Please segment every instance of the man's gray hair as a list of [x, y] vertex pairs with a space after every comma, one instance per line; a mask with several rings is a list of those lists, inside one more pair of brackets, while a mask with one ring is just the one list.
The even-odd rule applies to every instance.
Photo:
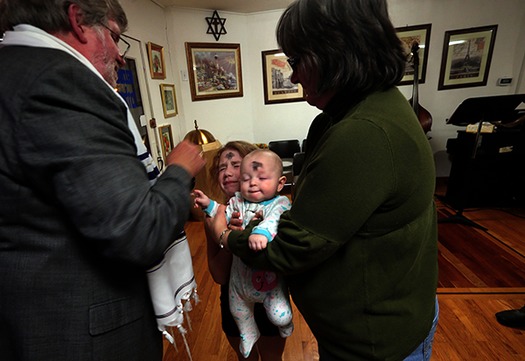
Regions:
[[10, 30], [16, 25], [21, 24], [27, 24], [35, 26], [49, 33], [66, 32], [71, 30], [70, 23], [68, 17], [68, 9], [71, 4], [75, 4], [79, 6], [83, 16], [80, 24], [84, 25], [107, 24], [108, 20], [114, 20], [118, 25], [122, 33], [127, 29], [128, 22], [126, 14], [117, 0], [0, 0], [0, 33]]

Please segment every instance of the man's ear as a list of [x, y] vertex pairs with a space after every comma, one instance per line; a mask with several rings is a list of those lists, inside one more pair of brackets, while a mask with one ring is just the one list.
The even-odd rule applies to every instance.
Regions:
[[287, 178], [284, 175], [280, 177], [278, 183], [277, 192], [279, 192], [284, 188], [286, 181]]
[[83, 15], [82, 11], [77, 4], [71, 3], [68, 8], [68, 16], [69, 20], [74, 36], [78, 38], [81, 43], [85, 44], [88, 40], [82, 26]]

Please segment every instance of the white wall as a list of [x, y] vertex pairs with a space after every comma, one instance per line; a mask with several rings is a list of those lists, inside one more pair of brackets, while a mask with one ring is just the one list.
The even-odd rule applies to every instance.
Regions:
[[[525, 0], [389, 0], [391, 18], [396, 27], [432, 23], [430, 50], [425, 83], [419, 86], [419, 102], [434, 116], [430, 142], [434, 151], [438, 176], [447, 176], [450, 168], [446, 147], [447, 138], [455, 138], [458, 127], [446, 124], [446, 120], [463, 100], [470, 97], [509, 94], [525, 91], [525, 80], [519, 75], [525, 72]], [[184, 42], [216, 42], [212, 34], [206, 34], [207, 26], [206, 17], [212, 16], [213, 11], [173, 8], [162, 9], [148, 0], [121, 0], [130, 20], [130, 33], [146, 41], [151, 41], [167, 47], [168, 78], [164, 82], [175, 83], [179, 116], [167, 119], [178, 129], [174, 137], [178, 140], [193, 128], [194, 118], [198, 121], [200, 128], [208, 130], [223, 143], [234, 138], [257, 142], [267, 142], [274, 139], [296, 138], [302, 140], [306, 135], [310, 122], [319, 111], [304, 102], [264, 105], [261, 51], [276, 49], [275, 27], [282, 11], [271, 11], [245, 15], [218, 11], [220, 16], [227, 19], [225, 25], [228, 34], [220, 36], [220, 43], [240, 43], [241, 49], [244, 94], [243, 98], [231, 98], [192, 102], [188, 82], [181, 79], [181, 70], [187, 71]], [[444, 31], [489, 25], [498, 24], [496, 40], [487, 86], [437, 91], [444, 36]], [[162, 118], [162, 111], [157, 81], [149, 80], [153, 104], [156, 119]], [[496, 85], [497, 78], [510, 75], [514, 80], [512, 86], [500, 87]], [[401, 90], [408, 99], [411, 95], [412, 86], [401, 86]]]
[[272, 140], [287, 139], [297, 139], [301, 141], [306, 137], [309, 126], [314, 117], [321, 112], [316, 108], [311, 106], [305, 101], [297, 102], [264, 105], [264, 91], [262, 67], [262, 51], [278, 49], [275, 34], [275, 28], [282, 11], [268, 12], [248, 15], [249, 30], [252, 38], [249, 44], [249, 54], [245, 54], [245, 58], [255, 70], [246, 78], [249, 80], [254, 99], [252, 111], [254, 124], [254, 139], [258, 142], [266, 143]]
[[249, 52], [246, 48], [250, 38], [247, 30], [248, 25], [246, 16], [232, 13], [218, 13], [221, 17], [227, 19], [225, 25], [227, 33], [220, 36], [220, 43], [231, 43], [240, 44], [241, 62], [241, 68], [243, 79], [243, 97], [239, 97], [208, 100], [192, 101], [189, 81], [181, 79], [181, 71], [188, 73], [185, 42], [204, 42], [217, 43], [212, 34], [206, 34], [208, 27], [205, 17], [212, 17], [212, 11], [169, 8], [167, 12], [169, 17], [168, 32], [173, 49], [174, 69], [179, 75], [178, 85], [180, 89], [178, 96], [184, 106], [184, 114], [181, 120], [188, 131], [193, 129], [195, 120], [197, 120], [199, 127], [209, 131], [222, 143], [234, 139], [254, 140], [253, 117], [252, 107], [253, 93], [250, 88], [249, 74], [255, 71], [252, 64], [246, 61], [246, 57]]
[[[181, 131], [186, 132], [185, 128], [181, 130], [179, 121], [180, 115], [173, 117], [165, 118], [163, 113], [160, 89], [160, 84], [165, 83], [174, 83], [176, 74], [173, 69], [170, 42], [169, 44], [166, 29], [166, 14], [164, 9], [148, 0], [119, 0], [128, 17], [128, 30], [126, 34], [139, 41], [141, 49], [140, 48], [141, 59], [137, 59], [137, 68], [142, 64], [144, 68], [136, 71], [145, 73], [146, 83], [147, 89], [141, 89], [142, 99], [144, 103], [144, 108], [147, 119], [154, 118], [158, 126], [167, 124], [171, 124], [175, 139], [178, 140]], [[164, 51], [166, 67], [166, 79], [162, 80], [152, 79], [150, 75], [147, 53], [147, 41], [164, 47]], [[147, 128], [154, 159], [157, 155], [157, 129], [152, 129], [148, 123]], [[179, 115], [181, 112], [181, 103], [177, 98], [177, 105], [179, 109]]]

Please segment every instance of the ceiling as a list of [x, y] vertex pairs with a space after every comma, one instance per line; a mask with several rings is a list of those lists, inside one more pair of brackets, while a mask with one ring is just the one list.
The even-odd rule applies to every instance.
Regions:
[[294, 0], [150, 0], [153, 2], [163, 7], [174, 6], [180, 7], [204, 9], [242, 13], [249, 13], [280, 9], [284, 9]]

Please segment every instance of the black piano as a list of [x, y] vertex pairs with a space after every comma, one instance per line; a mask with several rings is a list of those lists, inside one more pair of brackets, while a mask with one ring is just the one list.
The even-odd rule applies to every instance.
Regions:
[[525, 110], [516, 109], [525, 101], [525, 94], [470, 98], [461, 103], [447, 123], [459, 126], [464, 126], [484, 122], [488, 122], [494, 125], [494, 131], [490, 133], [481, 132], [481, 126], [476, 126], [474, 132], [459, 130], [456, 138], [447, 140], [447, 151], [451, 160], [451, 169], [444, 201], [458, 211], [459, 215], [466, 208], [491, 207], [512, 207], [525, 205]]

